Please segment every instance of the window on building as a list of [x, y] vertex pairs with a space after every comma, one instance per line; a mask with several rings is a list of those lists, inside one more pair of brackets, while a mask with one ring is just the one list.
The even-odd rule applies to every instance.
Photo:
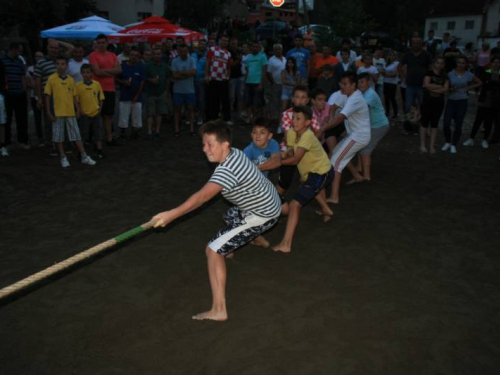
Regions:
[[465, 29], [474, 29], [474, 20], [466, 20], [465, 23]]
[[455, 30], [455, 21], [448, 21], [447, 26], [447, 30]]
[[137, 19], [138, 21], [142, 21], [144, 19], [152, 16], [152, 13], [148, 12], [138, 12], [137, 15]]
[[431, 22], [430, 25], [430, 29], [436, 31], [438, 30], [438, 22]]

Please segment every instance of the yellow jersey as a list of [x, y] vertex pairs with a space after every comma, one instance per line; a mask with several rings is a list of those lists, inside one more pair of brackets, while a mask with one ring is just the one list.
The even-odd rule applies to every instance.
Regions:
[[54, 113], [56, 117], [76, 117], [75, 106], [76, 90], [74, 81], [71, 76], [67, 75], [64, 78], [59, 76], [57, 72], [48, 77], [44, 92], [46, 94], [53, 97]]
[[306, 181], [309, 173], [326, 174], [332, 167], [327, 155], [320, 142], [312, 131], [308, 128], [297, 140], [297, 135], [294, 129], [289, 129], [286, 134], [288, 148], [293, 148], [295, 153], [298, 147], [306, 150], [306, 152], [300, 161], [297, 166], [302, 182]]
[[104, 100], [104, 94], [101, 86], [99, 82], [93, 80], [88, 84], [82, 81], [77, 83], [76, 87], [77, 99], [80, 105], [80, 109], [83, 115], [90, 117], [96, 116], [99, 112], [100, 106], [100, 102]]

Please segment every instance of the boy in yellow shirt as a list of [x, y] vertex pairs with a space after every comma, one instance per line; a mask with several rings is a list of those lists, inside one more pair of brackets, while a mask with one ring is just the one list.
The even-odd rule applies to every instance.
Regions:
[[48, 78], [44, 91], [46, 110], [49, 118], [52, 123], [53, 142], [57, 145], [61, 160], [61, 164], [63, 168], [69, 167], [70, 165], [64, 151], [65, 127], [67, 131], [69, 140], [75, 143], [81, 155], [81, 163], [95, 166], [96, 162], [86, 154], [81, 138], [76, 118], [80, 111], [76, 96], [75, 84], [73, 78], [66, 73], [67, 67], [67, 59], [59, 56], [56, 60], [56, 67], [57, 71]]
[[313, 116], [311, 108], [305, 106], [293, 107], [293, 129], [289, 129], [286, 135], [288, 151], [282, 158], [282, 165], [296, 165], [299, 171], [301, 183], [298, 191], [293, 198], [290, 204], [288, 220], [284, 236], [281, 242], [272, 248], [276, 251], [281, 251], [287, 253], [291, 251], [293, 236], [299, 220], [301, 208], [315, 198], [321, 206], [321, 211], [317, 212], [324, 216], [324, 221], [327, 222], [333, 214], [326, 201], [325, 187], [333, 181], [334, 174], [332, 166], [328, 157], [321, 144], [313, 132], [309, 129]]
[[76, 84], [77, 100], [80, 106], [81, 116], [79, 120], [80, 129], [84, 139], [88, 139], [89, 130], [90, 130], [95, 142], [98, 157], [103, 158], [104, 156], [102, 150], [103, 128], [100, 114], [104, 98], [104, 94], [101, 86], [99, 82], [92, 79], [93, 75], [91, 64], [83, 64], [80, 69], [83, 80]]

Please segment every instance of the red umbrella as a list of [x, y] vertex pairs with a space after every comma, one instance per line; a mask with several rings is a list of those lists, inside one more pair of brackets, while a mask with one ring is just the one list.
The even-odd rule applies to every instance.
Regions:
[[165, 42], [167, 38], [183, 37], [187, 42], [202, 39], [206, 36], [198, 32], [178, 26], [161, 17], [153, 16], [143, 20], [143, 21], [114, 34], [108, 35], [109, 43], [148, 43]]

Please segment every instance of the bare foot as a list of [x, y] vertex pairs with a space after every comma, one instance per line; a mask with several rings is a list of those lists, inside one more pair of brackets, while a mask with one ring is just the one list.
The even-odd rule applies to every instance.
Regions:
[[289, 253], [291, 252], [291, 250], [290, 246], [287, 246], [282, 243], [279, 244], [274, 246], [273, 245], [273, 250], [277, 252], [280, 251], [280, 252]]
[[338, 198], [334, 197], [331, 197], [327, 199], [327, 203], [338, 204], [339, 202], [339, 198], [337, 197]]
[[363, 178], [359, 179], [354, 178], [352, 179], [345, 184], [347, 185], [351, 185], [357, 183], [363, 182], [364, 180]]
[[201, 313], [193, 316], [192, 319], [197, 320], [208, 320], [221, 321], [225, 321], [229, 318], [225, 309], [222, 311], [216, 311], [212, 310]]
[[329, 212], [325, 212], [322, 210], [315, 210], [316, 214], [323, 217], [323, 222], [326, 223], [328, 222], [332, 219], [333, 213], [330, 209]]
[[262, 236], [258, 236], [258, 237], [251, 241], [251, 244], [255, 246], [263, 247], [264, 248], [268, 248], [270, 247], [270, 243], [263, 237]]

